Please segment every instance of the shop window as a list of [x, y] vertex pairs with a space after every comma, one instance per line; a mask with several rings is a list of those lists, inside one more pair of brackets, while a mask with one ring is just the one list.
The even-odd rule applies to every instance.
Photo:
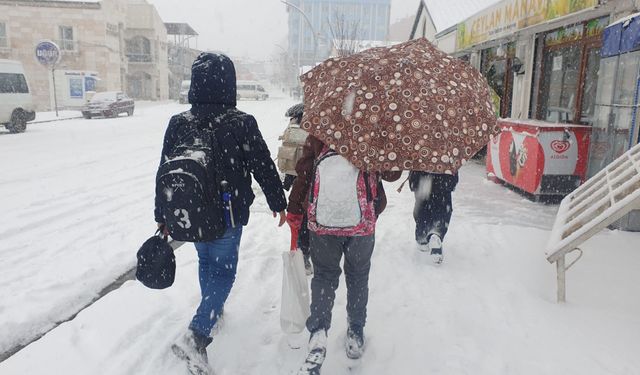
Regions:
[[153, 58], [151, 52], [151, 44], [150, 40], [142, 36], [138, 36], [126, 41], [126, 54], [129, 62], [152, 62]]
[[510, 117], [511, 113], [511, 99], [513, 91], [513, 73], [511, 69], [512, 63], [515, 56], [515, 45], [511, 43], [506, 45], [483, 50], [481, 57], [481, 71], [486, 78], [496, 98], [495, 103], [499, 108], [499, 115], [502, 117]]
[[552, 122], [573, 123], [574, 119], [575, 108], [577, 107], [577, 88], [579, 84], [580, 57], [581, 53], [579, 46], [573, 46], [571, 47], [559, 49], [546, 54], [544, 62], [544, 71], [545, 81], [543, 86], [542, 107], [541, 112], [544, 120]]
[[565, 123], [592, 124], [596, 100], [600, 59], [601, 33], [608, 23], [608, 17], [602, 18], [564, 27], [545, 34], [541, 41], [544, 45], [537, 58], [542, 65], [536, 103], [536, 118], [551, 122]]
[[92, 77], [85, 77], [84, 86], [85, 92], [95, 92], [96, 90], [96, 78]]
[[74, 34], [73, 27], [69, 26], [59, 26], [59, 37], [60, 49], [64, 51], [74, 51], [75, 49]]
[[9, 46], [8, 39], [7, 31], [7, 27], [5, 22], [0, 22], [0, 48], [6, 48]]
[[600, 47], [587, 49], [587, 60], [585, 70], [585, 76], [582, 94], [581, 113], [580, 122], [586, 124], [592, 124], [593, 122], [594, 111], [596, 102], [595, 101], [597, 90], [597, 86], [600, 63]]
[[72, 99], [81, 99], [84, 97], [83, 86], [83, 79], [80, 77], [72, 77], [74, 78], [69, 78], [69, 97]]

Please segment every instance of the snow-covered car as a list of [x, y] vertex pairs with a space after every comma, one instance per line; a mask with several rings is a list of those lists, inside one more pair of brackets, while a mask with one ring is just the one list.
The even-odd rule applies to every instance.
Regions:
[[124, 93], [115, 91], [109, 92], [100, 92], [94, 95], [92, 99], [88, 102], [82, 110], [83, 117], [90, 119], [93, 117], [101, 116], [106, 117], [116, 117], [122, 113], [127, 113], [128, 116], [133, 116], [135, 105], [133, 100], [127, 97]]
[[185, 80], [181, 82], [181, 86], [179, 96], [179, 102], [180, 104], [184, 104], [188, 103], [188, 95], [190, 88], [191, 84], [191, 80]]
[[11, 133], [20, 133], [25, 131], [27, 122], [35, 119], [35, 108], [22, 65], [19, 61], [15, 61], [0, 59], [0, 125], [4, 125]]

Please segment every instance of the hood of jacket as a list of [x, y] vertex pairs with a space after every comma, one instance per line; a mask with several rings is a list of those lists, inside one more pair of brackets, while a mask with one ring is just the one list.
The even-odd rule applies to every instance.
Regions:
[[188, 95], [189, 101], [193, 106], [204, 105], [236, 106], [236, 74], [234, 65], [230, 58], [222, 54], [204, 52], [200, 54], [193, 63], [192, 68], [191, 86]]

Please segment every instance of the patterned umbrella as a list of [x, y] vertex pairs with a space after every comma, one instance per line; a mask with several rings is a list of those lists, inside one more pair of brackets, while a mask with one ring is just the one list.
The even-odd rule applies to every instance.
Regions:
[[379, 171], [400, 170], [416, 170], [448, 174], [455, 173], [462, 164], [487, 144], [491, 136], [499, 132], [487, 82], [480, 73], [465, 62], [452, 57], [439, 50], [423, 38], [388, 47], [374, 48], [349, 56], [328, 59], [301, 77], [304, 90], [304, 114], [301, 127], [352, 162], [358, 169]]

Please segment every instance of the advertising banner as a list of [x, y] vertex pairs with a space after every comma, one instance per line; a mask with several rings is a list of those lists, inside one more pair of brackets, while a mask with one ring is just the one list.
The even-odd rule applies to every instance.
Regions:
[[510, 34], [521, 29], [548, 21], [590, 8], [594, 7], [598, 4], [598, 0], [504, 0], [459, 24], [457, 30], [457, 51], [463, 50], [470, 46], [490, 40], [496, 39]]
[[84, 97], [83, 84], [82, 78], [69, 78], [69, 97], [73, 99], [81, 99]]

